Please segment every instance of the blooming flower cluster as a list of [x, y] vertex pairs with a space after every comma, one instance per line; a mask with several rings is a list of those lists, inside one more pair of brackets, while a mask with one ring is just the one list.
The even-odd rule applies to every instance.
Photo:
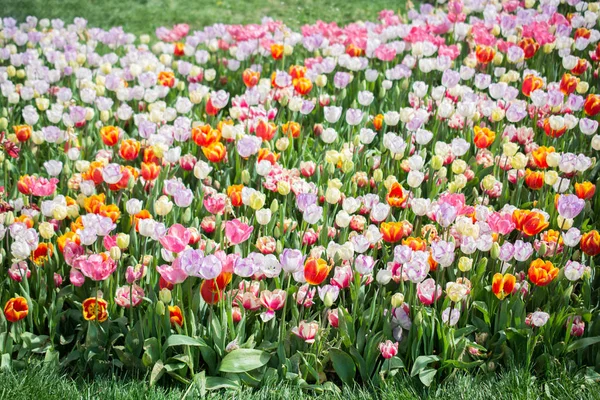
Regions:
[[87, 26], [86, 20], [2, 19], [0, 41], [0, 235], [1, 337], [12, 344], [0, 346], [14, 360], [30, 352], [99, 371], [110, 368], [151, 369], [153, 381], [167, 373], [182, 382], [203, 369], [234, 385], [261, 379], [277, 368], [281, 379], [319, 384], [336, 374], [343, 381], [383, 382], [407, 367], [427, 385], [456, 368], [477, 368], [487, 371], [516, 362], [528, 366], [569, 358], [585, 366], [597, 367], [600, 320], [596, 265], [600, 247], [600, 201], [597, 196], [600, 104], [600, 3], [576, 0], [508, 1], [453, 0], [437, 7], [425, 4], [402, 15], [382, 10], [377, 21], [339, 25], [320, 21], [297, 32], [267, 17], [258, 25], [215, 25], [193, 32], [184, 24], [136, 37], [118, 28], [104, 30]]

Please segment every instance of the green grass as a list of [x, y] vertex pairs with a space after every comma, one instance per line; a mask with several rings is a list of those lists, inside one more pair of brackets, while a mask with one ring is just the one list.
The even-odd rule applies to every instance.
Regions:
[[360, 20], [374, 20], [381, 9], [391, 9], [397, 11], [405, 2], [401, 0], [248, 0], [128, 0], [0, 0], [0, 15], [13, 17], [21, 21], [31, 14], [39, 18], [59, 18], [71, 22], [75, 16], [88, 19], [90, 25], [105, 28], [116, 26], [123, 26], [125, 30], [136, 34], [147, 33], [152, 34], [157, 26], [168, 26], [178, 23], [189, 23], [193, 29], [220, 22], [230, 24], [260, 23], [261, 17], [268, 16], [280, 20], [297, 29], [303, 24], [312, 23], [319, 19], [344, 23]]
[[[600, 398], [600, 384], [586, 379], [582, 374], [573, 374], [558, 371], [543, 379], [539, 379], [524, 371], [515, 370], [492, 376], [473, 376], [460, 373], [436, 388], [426, 389], [414, 380], [403, 376], [384, 389], [346, 388], [337, 395], [327, 393], [320, 395], [287, 385], [274, 382], [258, 390], [246, 389], [241, 392], [211, 392], [207, 397], [213, 399], [239, 399], [260, 400], [277, 399], [298, 400], [324, 398], [335, 400], [362, 399], [402, 400], [419, 398], [424, 399], [512, 400], [529, 399], [567, 399], [580, 400]], [[93, 381], [81, 380], [76, 381], [66, 376], [39, 366], [35, 366], [19, 372], [0, 372], [0, 399], [21, 400], [42, 399], [46, 400], [79, 399], [139, 399], [160, 400], [190, 398], [199, 398], [199, 393], [193, 388], [187, 392], [184, 387], [157, 387], [149, 388], [144, 380], [119, 377], [112, 379], [101, 377]]]

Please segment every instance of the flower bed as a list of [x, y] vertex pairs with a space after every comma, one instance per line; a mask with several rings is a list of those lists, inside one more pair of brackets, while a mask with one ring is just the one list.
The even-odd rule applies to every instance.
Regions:
[[381, 385], [399, 374], [411, 374], [427, 386], [459, 369], [487, 372], [516, 365], [541, 371], [558, 363], [570, 368], [600, 369], [600, 317], [595, 258], [600, 252], [597, 150], [600, 107], [598, 2], [452, 2], [436, 8], [427, 4], [404, 15], [382, 10], [378, 21], [339, 26], [320, 21], [297, 32], [270, 18], [257, 25], [216, 25], [191, 33], [186, 25], [157, 29], [156, 38], [86, 27], [86, 21], [3, 20], [0, 48], [1, 161], [0, 196], [1, 282], [0, 350], [2, 367], [19, 367], [40, 356], [49, 362], [93, 374], [117, 370], [148, 370], [151, 384], [167, 378], [208, 389], [256, 386], [274, 377], [308, 388], [332, 389], [332, 384], [359, 382]]

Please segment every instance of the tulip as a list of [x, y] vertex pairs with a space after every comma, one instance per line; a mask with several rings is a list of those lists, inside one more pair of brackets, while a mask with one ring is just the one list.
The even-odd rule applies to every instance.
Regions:
[[535, 211], [521, 210], [515, 210], [513, 213], [512, 218], [516, 226], [516, 229], [523, 232], [526, 236], [534, 236], [544, 230], [549, 226], [549, 222], [547, 222], [545, 216], [539, 212]]
[[585, 181], [581, 183], [575, 183], [575, 192], [577, 196], [581, 199], [585, 200], [589, 200], [593, 198], [596, 189], [595, 185], [588, 181]]
[[85, 320], [90, 321], [96, 320], [99, 322], [103, 322], [108, 319], [108, 315], [107, 308], [108, 304], [106, 300], [98, 297], [91, 297], [83, 301], [82, 306], [82, 310], [83, 316]]
[[580, 245], [581, 251], [586, 254], [592, 257], [600, 254], [600, 233], [596, 230], [592, 230], [586, 233], [581, 236]]
[[312, 285], [319, 285], [325, 280], [329, 273], [331, 268], [326, 261], [321, 258], [317, 258], [309, 257], [306, 261], [304, 265], [304, 277], [306, 280], [306, 282]]
[[248, 225], [242, 222], [238, 219], [234, 219], [234, 220], [226, 222], [225, 227], [225, 234], [228, 240], [232, 245], [236, 245], [242, 243], [248, 239], [253, 231], [254, 227]]
[[532, 261], [529, 268], [528, 273], [529, 278], [535, 285], [540, 286], [545, 286], [549, 284], [559, 273], [559, 269], [555, 267], [550, 261], [545, 261], [539, 258]]
[[184, 319], [183, 314], [179, 306], [175, 305], [176, 306], [168, 306], [169, 315], [169, 319], [172, 326], [176, 326], [182, 327], [183, 325]]
[[516, 279], [514, 275], [507, 273], [503, 275], [501, 273], [497, 273], [493, 276], [492, 287], [492, 291], [497, 298], [501, 300], [512, 293], [515, 287]]
[[393, 342], [390, 340], [386, 340], [385, 342], [381, 342], [379, 345], [379, 350], [381, 354], [384, 359], [388, 359], [392, 358], [397, 355], [399, 343], [397, 342]]
[[9, 299], [5, 305], [4, 310], [4, 315], [8, 321], [14, 323], [25, 318], [28, 314], [29, 308], [27, 301], [24, 297], [19, 296]]
[[417, 297], [421, 303], [427, 306], [432, 304], [441, 296], [442, 292], [441, 286], [436, 284], [432, 278], [429, 278], [417, 284]]
[[319, 330], [319, 326], [317, 322], [311, 322], [309, 323], [305, 321], [301, 321], [298, 326], [292, 329], [292, 333], [298, 337], [304, 340], [306, 343], [311, 344], [315, 342], [315, 338]]

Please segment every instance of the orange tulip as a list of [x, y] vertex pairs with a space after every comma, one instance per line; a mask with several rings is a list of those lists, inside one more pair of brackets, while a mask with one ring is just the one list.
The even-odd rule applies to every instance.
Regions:
[[386, 198], [387, 203], [392, 207], [401, 207], [405, 204], [408, 197], [408, 193], [405, 193], [400, 183], [394, 182], [391, 186]]
[[244, 70], [242, 74], [242, 78], [245, 85], [249, 88], [256, 86], [258, 84], [260, 77], [260, 72], [256, 71], [254, 71], [248, 68], [249, 69]]
[[489, 63], [494, 59], [496, 52], [494, 48], [488, 46], [484, 46], [478, 45], [476, 48], [476, 57], [479, 63], [483, 64], [487, 64]]
[[580, 248], [582, 252], [592, 257], [600, 254], [600, 233], [596, 230], [592, 230], [582, 235], [580, 243]]
[[134, 225], [137, 232], [138, 231], [139, 233], [139, 221], [145, 219], [152, 219], [152, 217], [148, 210], [143, 209], [132, 217], [132, 225]]
[[110, 205], [105, 205], [101, 206], [100, 213], [101, 216], [108, 217], [115, 223], [117, 222], [120, 217], [120, 211], [119, 207], [115, 204], [108, 204]]
[[80, 238], [74, 231], [70, 231], [65, 233], [57, 238], [57, 244], [60, 252], [62, 253], [65, 247], [68, 242], [72, 242], [78, 244], [79, 246], [80, 242]]
[[402, 240], [402, 244], [409, 247], [414, 251], [423, 251], [425, 250], [427, 245], [424, 239], [416, 237], [410, 236]]
[[301, 131], [301, 127], [299, 123], [294, 121], [290, 121], [281, 126], [283, 133], [294, 138], [298, 138], [300, 135]]
[[543, 187], [544, 181], [544, 173], [540, 171], [534, 171], [527, 169], [525, 173], [525, 177], [524, 179], [526, 184], [530, 189], [535, 190], [539, 190]]
[[19, 296], [9, 299], [4, 308], [4, 314], [7, 320], [14, 323], [25, 318], [28, 314], [29, 309], [27, 301], [24, 297]]
[[185, 44], [181, 42], [176, 42], [174, 45], [174, 55], [179, 57], [184, 55], [185, 54], [184, 52]]
[[489, 147], [494, 141], [497, 135], [487, 127], [482, 128], [476, 125], [474, 128], [475, 137], [474, 135], [474, 142], [477, 148], [481, 148], [480, 149]]
[[272, 44], [270, 48], [273, 59], [278, 60], [282, 58], [283, 56], [284, 50], [284, 46], [281, 44]]
[[587, 69], [589, 65], [587, 60], [582, 58], [579, 58], [577, 63], [575, 67], [570, 71], [573, 75], [577, 75], [578, 76], [584, 74]]
[[305, 76], [307, 70], [306, 67], [298, 65], [291, 65], [289, 69], [289, 73], [294, 81]]
[[82, 313], [85, 320], [90, 321], [96, 320], [99, 322], [103, 322], [108, 319], [108, 315], [107, 308], [108, 304], [106, 300], [99, 298], [92, 297], [85, 300], [82, 304]]
[[221, 161], [225, 158], [226, 154], [226, 149], [224, 145], [220, 142], [216, 142], [211, 144], [211, 145], [207, 147], [203, 147], [202, 150], [206, 158], [211, 162], [216, 163]]
[[397, 222], [385, 222], [380, 225], [380, 231], [383, 236], [383, 241], [390, 243], [395, 243], [401, 240], [405, 235], [404, 223], [399, 221]]
[[82, 173], [82, 178], [85, 180], [92, 180], [97, 186], [103, 182], [102, 170], [105, 165], [100, 161], [92, 161], [89, 168], [86, 172]]
[[584, 27], [581, 27], [576, 29], [574, 35], [574, 39], [577, 40], [578, 38], [582, 38], [589, 39], [591, 35], [591, 31], [588, 29]]
[[169, 87], [173, 87], [175, 83], [175, 77], [173, 72], [167, 71], [160, 71], [158, 75], [158, 82], [163, 86]]
[[179, 327], [183, 326], [183, 324], [184, 318], [181, 310], [180, 307], [175, 305], [176, 306], [168, 306], [169, 314], [169, 318], [172, 326], [178, 325]]
[[205, 147], [209, 146], [214, 143], [219, 142], [221, 138], [221, 131], [216, 129], [212, 129], [211, 125], [205, 124], [206, 125], [198, 126], [193, 128], [191, 133], [192, 139], [198, 146]]
[[100, 131], [101, 138], [105, 145], [109, 146], [113, 146], [117, 144], [121, 135], [118, 127], [112, 126], [103, 126]]
[[346, 48], [346, 54], [350, 55], [352, 57], [359, 57], [363, 55], [364, 54], [364, 50], [357, 46], [353, 43], [350, 43]]
[[511, 294], [514, 289], [516, 281], [516, 277], [509, 273], [503, 275], [500, 273], [496, 273], [493, 277], [492, 287], [492, 291], [498, 299], [503, 300], [507, 296]]
[[34, 184], [34, 178], [29, 175], [24, 175], [19, 178], [19, 179], [17, 183], [17, 188], [19, 192], [25, 195], [31, 195], [32, 193], [33, 188]]
[[532, 261], [529, 268], [528, 273], [529, 278], [535, 285], [540, 286], [545, 286], [549, 284], [559, 273], [559, 269], [555, 267], [550, 261], [545, 261], [539, 258]]
[[53, 245], [50, 243], [40, 242], [37, 247], [31, 254], [31, 260], [37, 265], [43, 265], [45, 261], [53, 255]]
[[535, 211], [525, 210], [514, 210], [512, 217], [516, 225], [517, 230], [522, 232], [528, 236], [532, 236], [536, 235], [547, 228], [549, 224], [544, 215], [539, 212]]
[[306, 282], [312, 285], [318, 285], [322, 283], [327, 277], [329, 273], [331, 268], [325, 260], [321, 258], [308, 257], [304, 265], [304, 275]]
[[580, 199], [589, 200], [594, 196], [596, 187], [595, 186], [595, 185], [588, 181], [585, 181], [581, 183], [575, 183], [575, 193]]
[[539, 168], [545, 169], [548, 168], [547, 159], [547, 155], [555, 152], [555, 147], [550, 147], [541, 146], [531, 152], [534, 163]]
[[19, 142], [25, 142], [31, 137], [32, 131], [32, 127], [28, 125], [15, 125], [17, 126], [13, 126], [13, 129], [17, 138]]
[[143, 154], [143, 161], [147, 163], [151, 163], [160, 164], [160, 160], [163, 156], [158, 156], [154, 147], [150, 146], [145, 148]]
[[528, 74], [523, 80], [522, 87], [522, 92], [525, 97], [530, 97], [531, 93], [538, 89], [541, 89], [544, 85], [543, 79], [532, 74]]
[[586, 99], [584, 103], [584, 109], [585, 113], [589, 116], [594, 116], [600, 113], [600, 95], [594, 94], [589, 94]]
[[303, 77], [298, 79], [294, 80], [293, 85], [296, 92], [301, 95], [307, 95], [312, 90], [313, 86], [312, 82], [307, 78]]
[[270, 141], [275, 135], [277, 130], [277, 126], [273, 123], [261, 118], [258, 121], [255, 130], [255, 135], [260, 138], [264, 141]]
[[139, 154], [141, 143], [134, 139], [127, 139], [122, 141], [120, 147], [119, 151], [119, 155], [124, 159], [130, 161], [136, 159]]
[[562, 78], [560, 82], [560, 89], [563, 94], [567, 95], [571, 94], [575, 91], [577, 86], [579, 82], [578, 78], [567, 73], [565, 73]]
[[227, 188], [227, 195], [229, 196], [232, 206], [237, 207], [241, 206], [243, 204], [242, 199], [242, 190], [244, 186], [245, 185], [239, 184], [241, 185], [232, 185]]
[[381, 114], [377, 114], [373, 119], [373, 123], [375, 130], [379, 131], [382, 127], [384, 120], [384, 116]]
[[161, 168], [160, 166], [152, 162], [148, 163], [144, 162], [142, 162], [141, 167], [141, 176], [147, 181], [152, 181], [158, 178]]
[[260, 148], [258, 154], [257, 158], [257, 162], [259, 162], [265, 160], [269, 161], [271, 164], [275, 164], [279, 159], [280, 158], [280, 154], [272, 152], [266, 148]]
[[88, 213], [92, 213], [97, 214], [100, 212], [101, 206], [105, 204], [106, 196], [103, 192], [100, 194], [95, 194], [88, 197], [84, 199], [84, 208]]
[[523, 40], [519, 41], [518, 46], [523, 50], [525, 54], [524, 57], [525, 59], [529, 59], [533, 57], [536, 53], [540, 47], [539, 43], [538, 43], [532, 38], [530, 37], [522, 39]]

